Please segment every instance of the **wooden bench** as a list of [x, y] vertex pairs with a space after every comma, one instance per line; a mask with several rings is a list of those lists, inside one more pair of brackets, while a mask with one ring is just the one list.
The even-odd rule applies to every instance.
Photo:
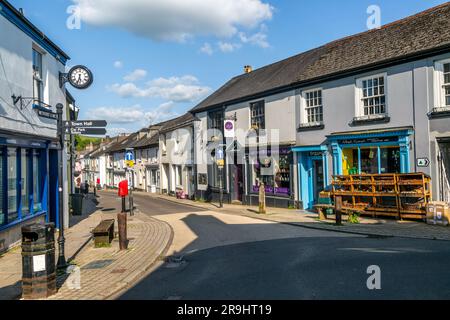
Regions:
[[94, 237], [95, 245], [96, 248], [102, 247], [109, 246], [114, 238], [114, 227], [115, 221], [116, 220], [113, 219], [109, 220], [103, 220], [92, 232]]

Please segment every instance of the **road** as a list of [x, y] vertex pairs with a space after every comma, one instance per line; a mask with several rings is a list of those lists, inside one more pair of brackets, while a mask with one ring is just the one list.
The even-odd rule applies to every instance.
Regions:
[[[228, 299], [232, 300], [251, 299], [261, 300], [268, 299], [450, 299], [450, 279], [448, 267], [450, 263], [450, 242], [391, 238], [375, 238], [315, 230], [263, 221], [241, 216], [221, 214], [213, 211], [204, 211], [191, 207], [148, 196], [135, 195], [135, 203], [140, 210], [170, 224], [174, 230], [174, 240], [168, 254], [183, 258], [182, 263], [168, 263], [162, 264], [134, 287], [125, 293], [120, 299], [156, 299], [160, 300], [175, 299], [191, 300]], [[374, 265], [379, 266], [381, 273], [381, 290], [371, 290], [367, 289], [368, 267]]]

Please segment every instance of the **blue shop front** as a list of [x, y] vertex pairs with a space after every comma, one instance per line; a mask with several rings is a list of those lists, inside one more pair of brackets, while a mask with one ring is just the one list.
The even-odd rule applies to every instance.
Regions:
[[313, 209], [314, 204], [317, 204], [320, 192], [330, 187], [332, 175], [371, 174], [396, 173], [410, 173], [410, 138], [413, 133], [413, 128], [401, 128], [397, 129], [376, 130], [357, 132], [337, 133], [329, 135], [323, 145], [315, 146], [301, 146], [293, 148], [297, 155], [298, 162], [299, 198], [305, 210]]
[[58, 226], [58, 174], [57, 143], [40, 138], [32, 138], [13, 135], [0, 135], [0, 252], [6, 250], [21, 239], [21, 226], [35, 222], [55, 222]]

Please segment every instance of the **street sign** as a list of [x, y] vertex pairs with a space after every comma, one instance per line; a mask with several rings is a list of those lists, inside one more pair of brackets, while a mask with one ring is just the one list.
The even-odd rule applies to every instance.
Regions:
[[66, 128], [66, 130], [65, 130], [67, 134], [78, 135], [104, 135], [107, 133], [105, 128], [86, 128], [81, 127], [77, 128]]
[[127, 151], [129, 152], [126, 152], [125, 156], [125, 160], [128, 161], [134, 161], [134, 153], [131, 151]]
[[39, 109], [35, 109], [37, 110], [37, 114], [41, 117], [43, 117], [48, 119], [57, 120], [58, 118], [58, 114], [53, 112]]
[[417, 161], [417, 167], [429, 167], [430, 163], [430, 160], [427, 158], [418, 158]]
[[130, 168], [134, 168], [135, 164], [134, 160], [126, 160], [125, 162], [127, 167]]
[[84, 127], [88, 128], [101, 127], [105, 127], [107, 126], [107, 122], [104, 120], [83, 120], [79, 121], [64, 121], [64, 126], [67, 128], [77, 128]]

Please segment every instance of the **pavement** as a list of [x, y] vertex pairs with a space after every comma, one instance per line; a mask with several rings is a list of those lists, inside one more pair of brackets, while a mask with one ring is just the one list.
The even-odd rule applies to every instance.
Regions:
[[325, 221], [320, 221], [317, 214], [309, 211], [278, 208], [267, 208], [267, 214], [260, 214], [257, 212], [258, 208], [253, 206], [226, 204], [221, 208], [215, 203], [206, 203], [182, 199], [178, 199], [165, 195], [156, 195], [145, 193], [136, 193], [142, 196], [155, 197], [179, 204], [185, 204], [197, 209], [210, 210], [231, 215], [239, 215], [257, 219], [308, 228], [345, 233], [355, 234], [378, 237], [394, 237], [418, 239], [439, 240], [450, 241], [450, 227], [429, 225], [421, 221], [416, 221], [374, 218], [360, 217], [360, 223], [356, 224], [348, 223], [345, 216], [343, 216], [343, 226], [336, 226], [333, 214]]
[[[104, 219], [116, 219], [120, 206], [120, 200], [116, 197], [112, 198], [102, 197], [96, 211], [92, 214], [71, 219], [71, 227], [65, 231], [66, 244], [65, 248], [66, 256], [72, 267], [68, 273], [58, 273], [57, 281], [58, 293], [48, 299], [53, 300], [93, 300], [112, 299], [144, 276], [155, 262], [164, 257], [173, 237], [173, 231], [167, 223], [157, 220], [138, 211], [134, 216], [128, 218], [128, 233], [129, 245], [128, 250], [120, 251], [117, 236], [109, 248], [94, 249], [91, 231]], [[21, 250], [19, 246], [0, 257], [0, 300], [11, 300], [20, 299], [21, 293], [21, 281], [22, 271]], [[117, 235], [117, 220], [114, 227]]]

